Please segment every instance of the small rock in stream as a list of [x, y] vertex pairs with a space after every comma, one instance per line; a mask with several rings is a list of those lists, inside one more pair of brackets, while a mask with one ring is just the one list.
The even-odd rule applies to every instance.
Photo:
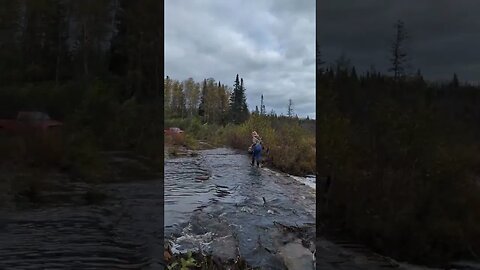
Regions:
[[238, 257], [237, 250], [237, 244], [233, 236], [232, 235], [228, 235], [224, 237], [218, 237], [213, 240], [212, 245], [212, 253], [223, 261], [226, 261], [233, 260]]
[[253, 213], [253, 209], [249, 208], [244, 206], [245, 207], [243, 207], [240, 209], [242, 212]]
[[283, 259], [285, 264], [289, 270], [305, 270], [314, 269], [313, 255], [310, 250], [304, 247], [299, 239], [295, 240], [297, 241], [291, 242], [280, 248], [279, 254]]
[[197, 176], [196, 178], [197, 180], [201, 180], [204, 181], [209, 179], [209, 176]]

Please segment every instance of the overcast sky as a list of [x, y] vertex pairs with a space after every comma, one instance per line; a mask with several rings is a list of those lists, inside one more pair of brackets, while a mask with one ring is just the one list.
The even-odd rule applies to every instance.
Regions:
[[289, 99], [293, 100], [295, 113], [302, 117], [315, 118], [315, 0], [250, 0], [246, 1], [236, 0], [184, 0], [180, 1], [166, 0], [165, 5], [165, 74], [174, 79], [183, 80], [191, 77], [198, 81], [210, 77], [232, 87], [237, 73], [243, 78], [246, 89], [247, 101], [250, 110], [255, 109], [255, 105], [260, 105], [260, 97], [263, 93], [267, 112], [274, 109], [277, 114], [286, 114]]
[[389, 0], [322, 0], [318, 7], [319, 11], [317, 15], [317, 35], [323, 57], [327, 63], [335, 61], [343, 51], [354, 65], [364, 70], [373, 64], [378, 71], [386, 72], [389, 58], [388, 52], [394, 33], [393, 25], [397, 19], [403, 20], [411, 39], [407, 42], [413, 72], [420, 68], [426, 77], [430, 79], [450, 80], [456, 71], [460, 80], [479, 81], [480, 73], [480, 1], [476, 0], [405, 0], [401, 1]]

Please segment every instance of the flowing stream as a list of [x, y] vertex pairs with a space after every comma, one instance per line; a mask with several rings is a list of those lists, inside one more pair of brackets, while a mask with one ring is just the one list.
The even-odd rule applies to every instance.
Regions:
[[[248, 156], [230, 149], [222, 148], [199, 151], [198, 155], [164, 160], [164, 182], [158, 169], [147, 166], [145, 158], [119, 152], [106, 155], [115, 174], [101, 184], [74, 182], [65, 177], [51, 177], [51, 181], [62, 188], [56, 191], [40, 192], [35, 203], [18, 202], [0, 209], [0, 269], [163, 269], [162, 263], [165, 238], [174, 252], [200, 251], [207, 254], [212, 254], [225, 261], [234, 260], [241, 255], [251, 266], [269, 269], [313, 269], [313, 253], [320, 269], [425, 269], [409, 265], [400, 264], [347, 241], [328, 241], [322, 238], [315, 239], [315, 177], [301, 178], [293, 177], [264, 168], [250, 167]], [[92, 202], [87, 199], [88, 192], [93, 190], [104, 195], [106, 199]], [[2, 179], [2, 188], [9, 187], [8, 179]]]
[[[170, 240], [174, 251], [183, 252], [190, 250], [211, 253], [225, 260], [234, 259], [241, 255], [250, 265], [264, 269], [284, 269], [283, 257], [288, 256], [284, 247], [287, 243], [304, 242], [296, 246], [303, 251], [308, 250], [311, 256], [303, 256], [313, 265], [313, 252], [315, 248], [315, 189], [295, 179], [267, 169], [249, 166], [249, 157], [230, 149], [221, 148], [201, 151], [198, 156], [165, 160], [165, 226], [166, 239]], [[297, 232], [289, 233], [287, 228], [299, 228]]]
[[[115, 179], [109, 179], [108, 184], [87, 184], [79, 182], [71, 182], [66, 178], [55, 179], [56, 184], [62, 186], [62, 191], [40, 193], [38, 202], [26, 204], [18, 203], [12, 208], [2, 210], [0, 214], [0, 269], [150, 269], [163, 269], [161, 263], [163, 259], [163, 229], [162, 225], [163, 211], [163, 183], [161, 175], [153, 172], [133, 181], [127, 173], [119, 168], [132, 167], [132, 164], [140, 164], [139, 159], [118, 153], [106, 156], [112, 163], [112, 169], [119, 169]], [[89, 189], [106, 195], [106, 199], [92, 204], [84, 199]]]

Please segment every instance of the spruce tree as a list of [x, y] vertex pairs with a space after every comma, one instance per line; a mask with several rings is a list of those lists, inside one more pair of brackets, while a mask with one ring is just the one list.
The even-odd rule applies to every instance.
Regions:
[[261, 102], [260, 113], [261, 115], [265, 115], [266, 114], [263, 95], [262, 93], [261, 98]]
[[239, 111], [241, 112], [240, 117], [240, 122], [244, 122], [244, 121], [248, 120], [249, 114], [248, 105], [247, 107], [245, 91], [246, 90], [243, 84], [243, 78], [241, 78], [240, 91], [240, 96], [239, 101], [241, 110]]
[[248, 107], [246, 103], [245, 90], [243, 83], [243, 77], [240, 81], [237, 73], [234, 85], [233, 93], [230, 97], [230, 117], [231, 121], [237, 124], [242, 122], [248, 119], [249, 113]]
[[287, 116], [290, 118], [294, 117], [293, 116], [293, 102], [290, 98], [289, 101], [287, 113]]
[[316, 43], [316, 66], [317, 70], [321, 76], [322, 74], [323, 76], [324, 71], [322, 67], [322, 66], [325, 62], [322, 61], [322, 57], [320, 48], [317, 40]]
[[407, 33], [405, 29], [404, 22], [399, 19], [395, 25], [394, 24], [395, 30], [395, 38], [391, 46], [391, 52], [392, 56], [390, 60], [391, 64], [389, 71], [393, 72], [394, 79], [397, 80], [404, 77], [407, 59], [407, 54], [405, 51], [404, 44], [408, 37]]
[[453, 78], [451, 84], [452, 87], [457, 88], [459, 87], [459, 81], [456, 73], [454, 73]]
[[230, 97], [229, 112], [230, 116], [230, 120], [235, 123], [236, 123], [238, 112], [237, 100], [239, 85], [240, 87], [239, 77], [237, 73], [233, 88], [233, 91]]
[[351, 74], [352, 75], [350, 75], [353, 80], [357, 80], [358, 79], [355, 67], [352, 67]]
[[205, 114], [205, 105], [206, 95], [207, 83], [205, 78], [204, 80], [201, 94], [199, 107], [198, 112], [199, 116], [201, 116], [203, 121]]

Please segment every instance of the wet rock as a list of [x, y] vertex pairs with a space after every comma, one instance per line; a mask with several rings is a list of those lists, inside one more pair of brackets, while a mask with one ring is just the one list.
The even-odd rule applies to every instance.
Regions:
[[223, 261], [227, 261], [234, 260], [236, 259], [238, 255], [237, 250], [237, 244], [233, 236], [229, 235], [224, 237], [215, 238], [212, 243], [212, 253], [214, 254]]
[[301, 240], [297, 239], [297, 241], [291, 242], [280, 248], [279, 254], [283, 259], [286, 266], [290, 270], [305, 270], [314, 269], [313, 254], [306, 248], [301, 244]]
[[253, 214], [253, 209], [243, 206], [240, 210], [243, 212], [246, 212], [251, 214], [252, 212]]
[[199, 180], [204, 181], [209, 179], [210, 177], [207, 175], [200, 175], [202, 176], [197, 176], [196, 179]]

